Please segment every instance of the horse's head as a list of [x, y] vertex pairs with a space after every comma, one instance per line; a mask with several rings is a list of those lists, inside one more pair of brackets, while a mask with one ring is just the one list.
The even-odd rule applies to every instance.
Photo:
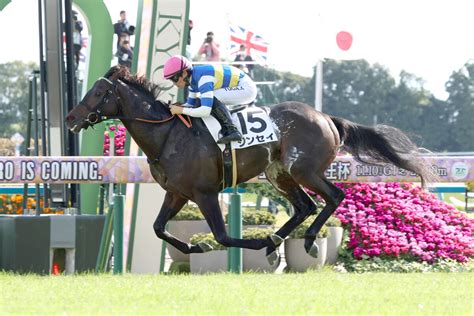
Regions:
[[77, 106], [76, 106], [70, 111], [66, 117], [66, 125], [68, 129], [77, 134], [81, 129], [85, 129], [107, 119], [107, 116], [116, 116], [119, 112], [118, 96], [116, 92], [117, 80], [126, 70], [122, 67], [112, 67], [105, 76], [98, 79]]

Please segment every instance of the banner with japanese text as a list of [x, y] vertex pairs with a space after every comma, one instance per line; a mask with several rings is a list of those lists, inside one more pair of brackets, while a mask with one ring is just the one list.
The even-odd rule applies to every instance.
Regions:
[[[153, 183], [154, 181], [150, 173], [146, 157], [131, 156], [127, 157], [109, 157], [100, 156], [96, 157], [0, 157], [0, 183]], [[337, 182], [419, 182], [419, 178], [415, 175], [392, 165], [372, 165], [359, 163], [350, 156], [340, 156], [327, 168], [326, 175], [329, 180]], [[439, 156], [433, 156], [424, 158], [429, 161], [433, 169], [439, 177], [439, 182], [461, 182], [474, 181], [474, 157], [461, 156], [457, 157]]]

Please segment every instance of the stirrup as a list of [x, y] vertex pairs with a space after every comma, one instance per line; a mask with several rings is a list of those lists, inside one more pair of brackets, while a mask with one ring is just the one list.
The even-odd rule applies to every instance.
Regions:
[[237, 131], [233, 131], [235, 132], [231, 132], [231, 133], [224, 136], [219, 139], [218, 139], [217, 143], [222, 144], [230, 143], [232, 141], [241, 141], [242, 139], [242, 135]]

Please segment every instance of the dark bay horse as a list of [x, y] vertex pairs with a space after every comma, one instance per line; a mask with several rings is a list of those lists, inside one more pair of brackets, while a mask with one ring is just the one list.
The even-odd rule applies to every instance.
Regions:
[[153, 226], [156, 235], [184, 253], [193, 253], [211, 250], [206, 244], [191, 245], [176, 238], [165, 230], [166, 223], [177, 214], [188, 200], [195, 202], [199, 207], [218, 242], [227, 247], [237, 247], [253, 249], [267, 248], [267, 258], [272, 263], [279, 259], [278, 246], [290, 232], [316, 211], [316, 205], [302, 188], [306, 187], [322, 197], [327, 203], [305, 234], [305, 250], [312, 256], [317, 257], [318, 249], [314, 242], [318, 232], [344, 198], [344, 193], [325, 178], [325, 171], [341, 148], [352, 154], [356, 159], [382, 163], [389, 163], [418, 174], [423, 183], [433, 180], [431, 169], [419, 155], [417, 148], [404, 133], [395, 128], [383, 125], [368, 127], [318, 112], [309, 106], [298, 102], [286, 102], [270, 107], [270, 116], [278, 131], [279, 141], [238, 150], [236, 155], [237, 159], [238, 183], [244, 182], [264, 172], [274, 187], [293, 204], [295, 213], [280, 229], [266, 239], [237, 239], [228, 237], [218, 200], [218, 195], [223, 180], [221, 151], [200, 119], [192, 118], [193, 128], [187, 128], [177, 117], [170, 114], [167, 104], [157, 99], [160, 88], [145, 79], [129, 73], [127, 69], [116, 66], [111, 68], [104, 77], [97, 80], [82, 100], [66, 117], [67, 127], [74, 133], [107, 119], [120, 118], [128, 131], [150, 161], [150, 169], [154, 178], [166, 191], [164, 202]]

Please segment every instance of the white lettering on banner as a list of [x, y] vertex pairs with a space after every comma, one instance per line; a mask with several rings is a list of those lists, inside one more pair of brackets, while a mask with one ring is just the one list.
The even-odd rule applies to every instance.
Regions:
[[62, 181], [66, 180], [81, 181], [93, 181], [102, 180], [102, 177], [99, 173], [99, 164], [95, 161], [43, 161], [41, 164], [41, 179], [44, 181]]
[[[0, 182], [5, 183], [120, 183], [153, 183], [154, 180], [150, 172], [146, 157], [57, 157], [51, 158], [30, 156], [28, 157], [0, 157]], [[348, 182], [384, 182], [410, 181], [419, 182], [419, 178], [412, 173], [391, 165], [369, 165], [361, 163], [348, 156], [341, 156], [332, 162], [326, 172], [326, 176], [329, 180]], [[460, 157], [439, 156], [425, 158], [430, 164], [439, 177], [441, 182], [454, 182], [463, 183], [467, 181], [474, 181], [474, 157]], [[269, 125], [258, 120], [252, 122], [245, 122], [247, 130], [261, 130], [263, 125]], [[217, 140], [217, 133], [220, 129], [219, 123], [211, 117], [215, 122], [215, 126], [209, 131]], [[252, 119], [261, 117], [251, 114]], [[243, 114], [244, 119], [247, 114]]]
[[12, 180], [14, 176], [15, 172], [14, 163], [11, 161], [7, 161], [3, 162], [0, 162], [0, 180]]
[[21, 180], [26, 181], [32, 181], [35, 177], [35, 163], [34, 161], [30, 161], [26, 160], [28, 161], [22, 161], [21, 164]]
[[337, 162], [332, 162], [325, 172], [325, 174], [328, 180], [347, 180], [351, 174], [351, 162], [347, 161], [335, 161]]

